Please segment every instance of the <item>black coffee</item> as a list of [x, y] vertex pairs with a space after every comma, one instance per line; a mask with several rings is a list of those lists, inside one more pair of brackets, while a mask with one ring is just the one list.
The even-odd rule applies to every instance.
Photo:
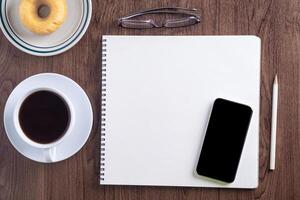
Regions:
[[70, 121], [70, 114], [69, 109], [65, 101], [61, 97], [54, 93], [49, 91], [38, 91], [28, 96], [24, 101], [21, 106], [19, 113], [19, 117], [20, 125], [22, 129], [26, 136], [35, 142], [45, 144], [54, 142], [61, 138], [65, 133], [68, 128]]

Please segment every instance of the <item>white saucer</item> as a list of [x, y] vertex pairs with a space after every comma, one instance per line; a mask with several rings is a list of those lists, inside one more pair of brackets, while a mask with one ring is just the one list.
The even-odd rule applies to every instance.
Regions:
[[24, 27], [21, 22], [19, 18], [18, 12], [19, 6], [19, 0], [0, 0], [0, 27], [2, 31], [9, 41], [15, 46], [19, 49], [25, 52], [33, 55], [42, 56], [50, 56], [59, 54], [66, 51], [75, 45], [82, 37], [86, 31], [89, 25], [91, 17], [92, 11], [92, 5], [91, 0], [66, 0], [68, 8], [66, 20], [58, 30], [51, 34], [47, 35], [38, 35], [31, 32]]
[[42, 74], [38, 74], [30, 77], [21, 82], [13, 91], [10, 95], [5, 106], [4, 115], [4, 124], [7, 135], [12, 144], [21, 154], [30, 159], [39, 162], [47, 163], [50, 161], [45, 157], [44, 150], [30, 146], [28, 143], [24, 142], [16, 131], [13, 122], [13, 111], [20, 97], [38, 86], [41, 87], [45, 87], [50, 86], [61, 91], [69, 98], [73, 105], [75, 114], [76, 115], [74, 125], [73, 132], [67, 136], [65, 140], [64, 140], [56, 146], [56, 158], [55, 162], [61, 161], [70, 157], [80, 150], [86, 142], [90, 134], [92, 128], [93, 118], [92, 108], [87, 95], [79, 85], [71, 79], [61, 75], [52, 73], [44, 73]]

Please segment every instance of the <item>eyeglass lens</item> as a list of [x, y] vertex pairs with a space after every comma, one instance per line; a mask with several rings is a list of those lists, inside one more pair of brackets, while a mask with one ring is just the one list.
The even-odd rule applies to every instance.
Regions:
[[174, 19], [170, 20], [166, 20], [165, 24], [164, 22], [164, 27], [170, 27], [168, 28], [177, 27], [181, 27], [188, 26], [198, 23], [198, 22], [195, 18], [191, 18], [190, 16], [190, 18]]
[[153, 28], [154, 26], [154, 24], [150, 21], [134, 20], [125, 20], [121, 21], [120, 25], [126, 28], [142, 29]]

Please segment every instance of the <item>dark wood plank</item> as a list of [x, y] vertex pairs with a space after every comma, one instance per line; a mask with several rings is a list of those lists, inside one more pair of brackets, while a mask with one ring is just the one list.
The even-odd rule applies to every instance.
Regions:
[[[232, 0], [228, 1], [212, 0], [164, 0], [160, 1], [138, 0], [93, 0], [93, 14], [91, 24], [85, 36], [74, 48], [60, 55], [46, 58], [30, 56], [14, 48], [5, 38], [1, 32], [0, 37], [0, 113], [3, 113], [4, 107], [9, 94], [18, 83], [30, 75], [42, 72], [54, 72], [63, 74], [72, 78], [84, 88], [91, 100], [93, 107], [95, 120], [92, 133], [87, 143], [79, 153], [65, 161], [50, 165], [37, 163], [26, 159], [13, 148], [5, 134], [3, 122], [0, 126], [0, 200], [37, 199], [90, 199], [179, 199], [209, 199], [213, 200], [238, 199], [300, 199], [300, 134], [298, 124], [300, 123], [299, 112], [300, 106], [299, 102], [300, 82], [299, 75], [300, 55], [300, 3], [296, 0]], [[100, 54], [101, 46], [99, 37], [104, 34], [192, 35], [249, 34], [258, 35], [262, 40], [260, 143], [260, 186], [254, 190], [216, 189], [200, 188], [118, 186], [98, 186], [99, 151], [100, 87], [100, 67], [101, 59]], [[146, 30], [132, 30], [117, 28], [116, 23], [117, 18], [130, 12], [146, 8], [166, 6], [196, 7], [200, 9], [203, 20], [200, 25], [185, 28]], [[272, 172], [268, 171], [269, 153], [272, 81], [276, 71], [279, 75], [280, 89], [278, 124], [277, 159], [276, 171]], [[3, 114], [0, 114], [0, 121], [3, 121]]]

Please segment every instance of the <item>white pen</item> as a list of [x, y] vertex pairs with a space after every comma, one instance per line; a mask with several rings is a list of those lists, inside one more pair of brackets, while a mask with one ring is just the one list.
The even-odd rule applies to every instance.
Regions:
[[271, 145], [270, 154], [270, 170], [274, 170], [275, 168], [276, 149], [276, 138], [277, 120], [277, 115], [278, 97], [278, 81], [277, 74], [276, 74], [274, 79], [273, 86], [272, 105], [272, 112], [271, 131], [271, 142], [270, 147]]

